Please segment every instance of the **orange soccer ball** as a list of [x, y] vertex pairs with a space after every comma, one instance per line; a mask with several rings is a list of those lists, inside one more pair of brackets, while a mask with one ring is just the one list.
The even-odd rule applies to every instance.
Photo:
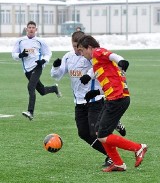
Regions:
[[61, 149], [63, 145], [63, 142], [61, 138], [58, 134], [52, 133], [54, 134], [51, 134], [47, 135], [44, 139], [44, 143], [43, 141], [44, 145], [44, 148], [48, 151], [52, 153], [55, 153]]

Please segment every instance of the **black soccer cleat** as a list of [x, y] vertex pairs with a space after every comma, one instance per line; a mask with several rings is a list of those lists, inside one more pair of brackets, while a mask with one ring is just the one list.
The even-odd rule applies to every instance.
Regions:
[[113, 163], [112, 159], [110, 157], [106, 157], [105, 161], [102, 165], [102, 167], [108, 167], [112, 165]]
[[126, 130], [124, 125], [120, 122], [119, 122], [115, 130], [119, 132], [121, 136], [125, 136], [126, 134]]

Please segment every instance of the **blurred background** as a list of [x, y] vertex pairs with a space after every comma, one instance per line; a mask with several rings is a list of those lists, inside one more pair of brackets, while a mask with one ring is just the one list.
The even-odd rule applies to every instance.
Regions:
[[160, 32], [160, 0], [90, 0], [86, 1], [82, 0], [58, 0], [20, 0], [22, 1], [14, 0], [0, 0], [0, 37], [16, 37], [21, 36], [26, 34], [25, 30], [27, 22], [31, 20], [36, 21], [38, 29], [37, 35], [43, 37], [71, 35], [76, 29], [76, 27], [80, 27], [85, 33], [93, 35], [109, 35], [113, 34], [122, 35], [126, 35], [127, 40], [129, 34], [149, 33], [156, 33]]

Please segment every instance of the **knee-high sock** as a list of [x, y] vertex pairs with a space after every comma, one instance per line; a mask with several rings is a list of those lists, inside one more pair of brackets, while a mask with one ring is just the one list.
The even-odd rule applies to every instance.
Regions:
[[125, 150], [132, 151], [136, 152], [137, 151], [141, 148], [141, 144], [134, 142], [123, 137], [119, 136], [115, 134], [112, 134], [108, 136], [106, 142], [108, 145], [117, 147]]
[[105, 143], [102, 143], [102, 144], [108, 155], [112, 160], [114, 163], [114, 164], [118, 165], [122, 165], [123, 163], [123, 161], [120, 156], [115, 146], [114, 148], [112, 145], [112, 147], [109, 145]]
[[112, 134], [108, 136], [106, 142], [104, 143], [102, 143], [104, 148], [105, 148], [106, 151], [109, 156], [113, 161], [116, 165], [120, 165], [124, 162], [123, 161], [120, 157], [116, 148], [117, 147], [122, 149], [136, 152], [137, 151], [141, 148], [141, 145], [140, 144], [129, 140], [115, 134]]

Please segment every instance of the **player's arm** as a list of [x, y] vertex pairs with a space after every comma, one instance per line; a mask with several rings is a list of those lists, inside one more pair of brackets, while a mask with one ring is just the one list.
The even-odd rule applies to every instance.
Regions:
[[102, 89], [99, 89], [95, 90], [90, 90], [90, 91], [86, 93], [85, 97], [84, 97], [87, 102], [87, 103], [92, 99], [98, 95], [104, 95], [104, 91], [103, 93]]
[[22, 57], [20, 56], [24, 53], [23, 52], [25, 52], [25, 49], [22, 51], [22, 54], [19, 46], [19, 42], [21, 41], [17, 40], [12, 50], [12, 58], [17, 61], [21, 60]]
[[117, 54], [113, 53], [112, 52], [109, 56], [109, 60], [112, 61], [116, 62], [121, 69], [126, 72], [127, 68], [128, 70], [129, 62], [126, 60], [121, 56]]
[[89, 69], [87, 73], [80, 78], [81, 82], [81, 83], [85, 85], [85, 84], [89, 84], [88, 83], [91, 79], [95, 79], [96, 77], [95, 78], [95, 74], [92, 67], [91, 69]]
[[67, 55], [68, 54], [64, 55], [62, 59], [56, 59], [53, 63], [50, 73], [51, 73], [51, 77], [52, 77], [57, 80], [59, 80], [68, 72], [67, 65], [67, 59], [68, 59]]
[[52, 56], [52, 52], [50, 48], [46, 43], [47, 42], [43, 41], [41, 43], [42, 48], [41, 46], [42, 56], [43, 57], [39, 60], [43, 60], [46, 62], [44, 63], [49, 63], [50, 60]]
[[95, 79], [96, 78], [95, 74], [93, 70], [93, 68], [90, 68], [87, 73], [87, 75], [88, 75], [92, 78], [90, 79]]

